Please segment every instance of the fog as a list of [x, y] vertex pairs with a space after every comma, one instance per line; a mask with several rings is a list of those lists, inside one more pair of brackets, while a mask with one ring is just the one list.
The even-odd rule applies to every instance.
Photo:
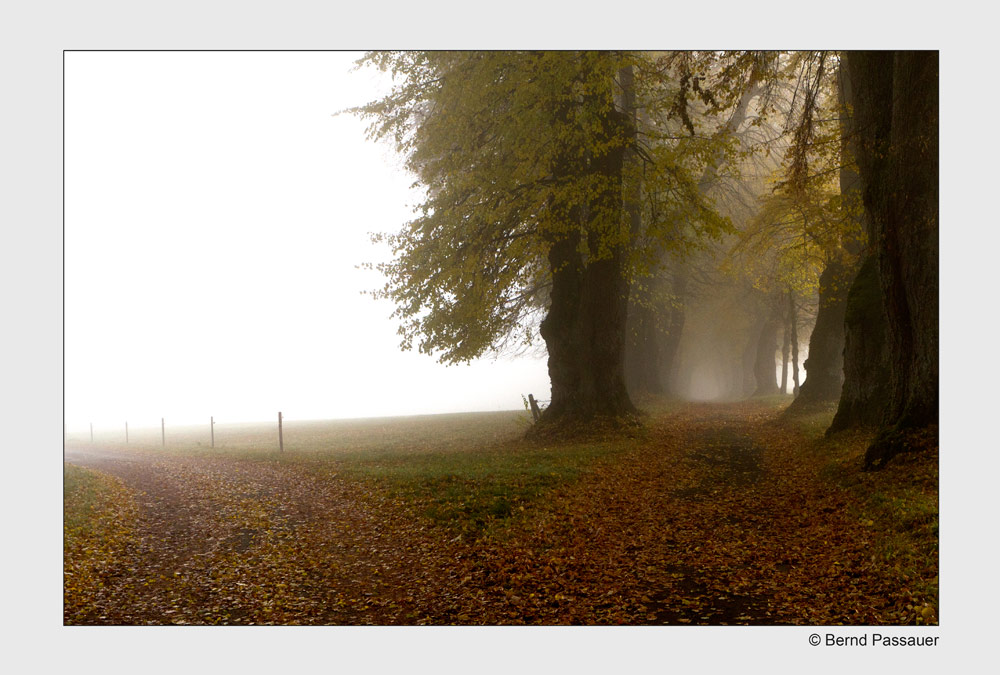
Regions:
[[375, 99], [389, 84], [369, 71], [351, 72], [357, 54], [342, 52], [67, 52], [65, 65], [65, 421], [68, 430], [159, 427], [161, 417], [174, 424], [271, 420], [280, 410], [288, 420], [322, 419], [520, 408], [522, 393], [548, 399], [549, 385], [543, 357], [483, 359], [466, 366], [444, 367], [427, 355], [399, 351], [391, 304], [361, 294], [382, 285], [380, 275], [357, 265], [387, 259], [389, 250], [371, 245], [368, 232], [393, 231], [409, 219], [418, 197], [390, 148], [366, 140], [362, 121], [334, 112]]

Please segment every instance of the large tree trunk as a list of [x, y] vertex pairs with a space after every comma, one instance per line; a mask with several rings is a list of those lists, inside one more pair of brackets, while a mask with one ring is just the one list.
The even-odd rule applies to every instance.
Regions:
[[[866, 257], [863, 233], [870, 230], [863, 209], [861, 183], [854, 161], [857, 156], [859, 139], [851, 114], [854, 99], [848, 69], [843, 63], [838, 71], [840, 107], [843, 121], [841, 125], [841, 148], [842, 160], [839, 179], [843, 217], [855, 219], [851, 229], [858, 234], [846, 238], [843, 244], [847, 259], [858, 259], [857, 263], [845, 268], [845, 287], [842, 320], [843, 327], [842, 376], [837, 412], [827, 433], [858, 426], [876, 426], [883, 419], [887, 398], [886, 390], [889, 374], [886, 348], [886, 328], [875, 259]], [[823, 312], [822, 290], [824, 285], [821, 277], [821, 299], [819, 312]]]
[[834, 402], [840, 397], [844, 378], [844, 323], [849, 283], [849, 272], [841, 262], [835, 260], [827, 263], [819, 281], [819, 298], [816, 322], [809, 340], [809, 354], [804, 364], [807, 376], [799, 391], [799, 395], [788, 408], [786, 412], [795, 413], [817, 406]]
[[553, 281], [550, 310], [539, 329], [549, 352], [548, 367], [551, 384], [551, 402], [542, 415], [541, 422], [548, 423], [566, 420], [585, 420], [600, 416], [614, 417], [636, 413], [624, 384], [624, 362], [625, 322], [627, 290], [620, 255], [583, 263], [573, 236], [552, 246], [549, 257], [553, 272]]
[[[625, 270], [625, 241], [614, 236], [623, 223], [623, 184], [624, 148], [612, 149], [588, 158], [585, 163], [567, 162], [563, 170], [583, 170], [593, 172], [601, 189], [590, 201], [576, 205], [568, 210], [570, 220], [581, 224], [581, 229], [553, 241], [548, 255], [552, 277], [549, 312], [539, 327], [549, 353], [548, 366], [551, 383], [551, 401], [538, 422], [544, 426], [587, 422], [596, 417], [631, 417], [637, 412], [626, 390], [624, 372], [624, 357], [629, 290]], [[603, 138], [614, 138], [629, 127], [628, 117], [616, 111], [613, 100], [599, 101], [606, 112], [602, 115]], [[587, 254], [580, 251], [583, 243]]]
[[886, 322], [875, 259], [872, 255], [864, 261], [850, 288], [845, 305], [844, 326], [844, 380], [836, 414], [827, 434], [854, 427], [877, 426], [883, 424], [889, 392], [890, 365], [886, 337]]
[[938, 52], [848, 52], [847, 58], [854, 95], [854, 115], [860, 138], [858, 164], [863, 187], [864, 203], [871, 227], [870, 236], [878, 267], [881, 293], [887, 321], [890, 371], [888, 408], [882, 431], [866, 455], [865, 466], [879, 468], [896, 454], [909, 448], [909, 431], [937, 425], [938, 412]]

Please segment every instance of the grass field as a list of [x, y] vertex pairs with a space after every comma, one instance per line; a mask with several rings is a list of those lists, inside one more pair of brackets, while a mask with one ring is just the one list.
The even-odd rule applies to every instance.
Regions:
[[[294, 465], [324, 479], [334, 476], [370, 483], [390, 498], [419, 506], [420, 514], [459, 533], [477, 536], [517, 514], [528, 503], [555, 487], [574, 481], [594, 463], [623, 449], [620, 443], [603, 440], [547, 445], [523, 439], [531, 418], [525, 411], [511, 411], [325, 421], [284, 422], [283, 429], [284, 451], [278, 450], [277, 424], [216, 424], [214, 449], [208, 446], [205, 428], [182, 427], [169, 431], [165, 447], [151, 430], [139, 430], [127, 446], [124, 441], [99, 443], [101, 448], [179, 456], [216, 457]], [[71, 448], [90, 445], [77, 440], [66, 445]]]

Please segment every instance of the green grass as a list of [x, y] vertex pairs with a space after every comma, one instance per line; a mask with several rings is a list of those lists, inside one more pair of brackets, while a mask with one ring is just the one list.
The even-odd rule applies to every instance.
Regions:
[[115, 573], [122, 565], [121, 557], [125, 548], [131, 540], [136, 513], [133, 493], [111, 476], [65, 463], [64, 469], [64, 621], [68, 624], [85, 622], [95, 610], [104, 578]]
[[[284, 459], [289, 460], [365, 457], [380, 454], [414, 451], [418, 454], [427, 448], [461, 451], [471, 447], [502, 443], [522, 437], [530, 424], [530, 415], [521, 410], [488, 413], [469, 413], [339, 420], [283, 420], [284, 454], [280, 454], [277, 421], [264, 423], [215, 423], [215, 448], [211, 447], [209, 425], [166, 427], [166, 447], [161, 446], [160, 429], [133, 429], [128, 447], [133, 450], [255, 459]], [[125, 448], [124, 439], [95, 437], [95, 442], [102, 447]]]
[[[900, 623], [919, 623], [936, 622], [936, 609], [938, 602], [938, 455], [937, 450], [898, 455], [881, 471], [867, 472], [862, 470], [865, 451], [875, 438], [872, 430], [853, 430], [840, 432], [828, 437], [824, 435], [836, 411], [832, 406], [778, 419], [779, 425], [802, 438], [801, 450], [817, 463], [819, 477], [835, 488], [845, 492], [851, 519], [861, 528], [868, 528], [878, 533], [871, 551], [873, 563], [890, 570], [912, 597], [911, 607]], [[933, 614], [924, 617], [920, 611], [929, 605]]]
[[[891, 570], [902, 586], [908, 589], [912, 598], [912, 607], [903, 623], [936, 623], [936, 609], [938, 605], [938, 559], [939, 541], [938, 454], [936, 450], [899, 455], [880, 471], [868, 472], [862, 471], [864, 453], [873, 438], [872, 432], [854, 431], [817, 439], [812, 448], [814, 452], [822, 453], [826, 462], [819, 473], [822, 478], [850, 495], [850, 515], [859, 527], [871, 528], [878, 533], [871, 554], [874, 563]], [[928, 605], [934, 614], [925, 617], [920, 610]]]
[[64, 528], [68, 536], [81, 537], [95, 536], [98, 530], [99, 517], [105, 505], [111, 497], [112, 488], [108, 483], [107, 477], [90, 470], [67, 464], [64, 468]]
[[82, 547], [103, 547], [113, 539], [122, 536], [129, 527], [135, 508], [132, 492], [122, 485], [117, 479], [103, 473], [69, 464], [64, 464], [64, 549], [68, 554]]
[[603, 458], [624, 448], [622, 441], [545, 442], [524, 440], [532, 419], [525, 410], [330, 421], [286, 421], [283, 426], [284, 452], [278, 452], [277, 424], [215, 425], [216, 448], [209, 448], [208, 426], [167, 429], [167, 448], [161, 448], [159, 434], [137, 432], [129, 448], [137, 451], [208, 457], [222, 457], [290, 465], [328, 479], [349, 480], [373, 486], [383, 498], [396, 500], [419, 516], [464, 536], [498, 535], [533, 502], [558, 487], [576, 481]]
[[384, 453], [377, 457], [346, 459], [336, 463], [342, 474], [358, 480], [374, 482], [386, 494], [415, 506], [421, 515], [462, 535], [499, 535], [505, 526], [533, 502], [557, 487], [574, 482], [601, 460], [621, 450], [621, 445], [605, 443], [561, 444], [542, 447], [524, 441], [491, 448], [479, 448], [465, 452], [444, 451], [431, 449], [418, 454], [412, 452]]

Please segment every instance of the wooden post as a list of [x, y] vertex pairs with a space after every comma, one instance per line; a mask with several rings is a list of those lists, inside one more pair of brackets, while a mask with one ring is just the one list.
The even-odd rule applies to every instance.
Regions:
[[125, 439], [126, 445], [127, 445], [129, 441], [128, 428], [128, 424], [126, 420], [125, 425]]
[[211, 448], [214, 448], [214, 416], [210, 418], [211, 440]]
[[90, 423], [90, 441], [92, 445], [94, 440], [93, 433], [93, 425], [94, 424]]
[[282, 414], [279, 410], [278, 417], [279, 444], [279, 451], [283, 452], [283, 441], [282, 418]]
[[533, 396], [533, 394], [529, 394], [528, 397], [530, 406], [534, 421], [537, 422], [541, 415], [540, 409], [536, 401]]
[[161, 418], [161, 443], [162, 447], [165, 447], [165, 422], [164, 418]]

